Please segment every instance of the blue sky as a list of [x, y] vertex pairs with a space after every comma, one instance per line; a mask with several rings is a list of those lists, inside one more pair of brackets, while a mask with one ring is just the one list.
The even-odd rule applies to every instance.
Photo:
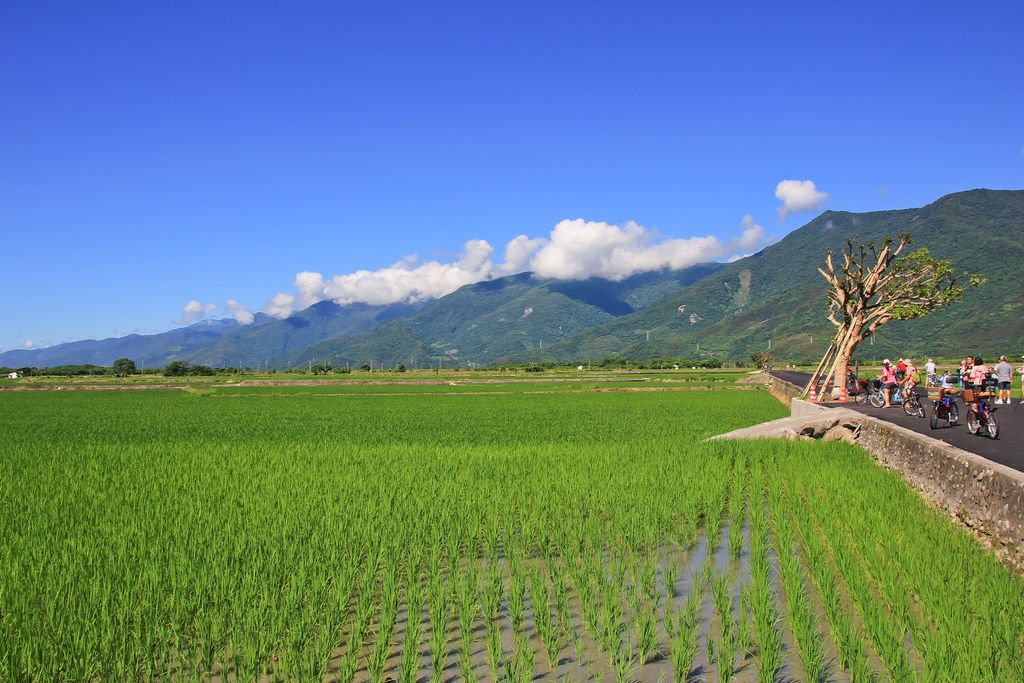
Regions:
[[319, 299], [379, 301], [441, 294], [465, 282], [527, 268], [556, 277], [619, 276], [640, 270], [746, 254], [795, 229], [824, 209], [859, 211], [922, 206], [947, 193], [973, 188], [1024, 189], [1024, 6], [1020, 3], [730, 3], [715, 7], [694, 3], [192, 3], [36, 2], [5, 5], [0, 23], [0, 227], [4, 252], [0, 281], [5, 297], [0, 349], [36, 347], [77, 339], [160, 331], [203, 316], [239, 318], [264, 310], [281, 315]]

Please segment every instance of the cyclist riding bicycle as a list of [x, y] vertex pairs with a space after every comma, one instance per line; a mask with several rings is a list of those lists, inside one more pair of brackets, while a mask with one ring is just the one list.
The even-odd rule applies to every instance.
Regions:
[[979, 395], [984, 381], [990, 375], [991, 371], [984, 363], [982, 358], [979, 356], [973, 358], [973, 366], [970, 373], [969, 381], [975, 392], [975, 396], [974, 407], [976, 411], [979, 410]]
[[910, 392], [917, 384], [919, 380], [918, 372], [911, 359], [907, 359], [905, 362], [906, 366], [905, 377], [902, 383], [901, 383], [904, 388], [904, 393]]

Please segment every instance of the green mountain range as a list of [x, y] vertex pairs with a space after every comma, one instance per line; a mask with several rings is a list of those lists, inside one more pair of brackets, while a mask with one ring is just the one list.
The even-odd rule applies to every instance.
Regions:
[[208, 321], [162, 334], [64, 344], [44, 349], [0, 353], [0, 367], [47, 366], [80, 363], [111, 364], [116, 357], [130, 357], [152, 368], [177, 359], [211, 366], [264, 365], [279, 369], [317, 363], [419, 367], [550, 361], [583, 362], [612, 357], [640, 360], [655, 358], [706, 358], [745, 360], [756, 351], [769, 351], [779, 360], [815, 360], [825, 352], [834, 330], [826, 319], [825, 283], [818, 271], [828, 250], [840, 251], [849, 237], [872, 242], [907, 231], [914, 236], [912, 248], [927, 247], [934, 257], [952, 259], [956, 269], [986, 275], [985, 285], [968, 291], [961, 302], [917, 320], [889, 323], [857, 351], [860, 358], [1019, 354], [1024, 352], [1024, 289], [1017, 284], [1024, 271], [1024, 191], [975, 190], [948, 195], [923, 208], [861, 213], [827, 211], [763, 251], [727, 264], [702, 264], [685, 270], [644, 273], [616, 282], [596, 278], [576, 281], [541, 279], [528, 273], [472, 284], [429, 303], [379, 306], [322, 302], [280, 321], [260, 314], [253, 325], [243, 326], [231, 321]]
[[595, 278], [578, 281], [543, 279], [524, 273], [466, 286], [425, 306], [413, 314], [349, 337], [336, 337], [289, 354], [276, 363], [292, 366], [308, 363], [397, 365], [401, 363], [411, 367], [450, 364], [465, 366], [490, 364], [502, 359], [543, 355], [545, 349], [593, 328], [630, 314], [722, 268], [722, 263], [700, 264], [683, 270], [639, 274], [618, 282]]
[[858, 350], [861, 357], [985, 354], [1024, 352], [1024, 289], [1019, 285], [1024, 272], [1024, 191], [975, 190], [948, 195], [923, 208], [863, 213], [828, 211], [761, 252], [742, 259], [640, 311], [592, 329], [546, 350], [552, 359], [591, 358], [615, 355], [631, 358], [686, 356], [714, 356], [743, 359], [762, 349], [781, 359], [820, 359], [835, 332], [828, 320], [824, 280], [818, 272], [828, 250], [840, 251], [849, 237], [878, 243], [885, 237], [909, 231], [915, 239], [911, 249], [926, 247], [934, 257], [952, 259], [957, 270], [984, 274], [988, 280], [982, 287], [968, 291], [961, 302], [917, 320], [891, 322]]

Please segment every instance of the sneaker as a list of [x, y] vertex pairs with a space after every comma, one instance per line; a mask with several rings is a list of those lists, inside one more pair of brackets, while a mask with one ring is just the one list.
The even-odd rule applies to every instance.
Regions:
[[1000, 399], [997, 399], [994, 403], [997, 405], [1000, 405], [1004, 402]]

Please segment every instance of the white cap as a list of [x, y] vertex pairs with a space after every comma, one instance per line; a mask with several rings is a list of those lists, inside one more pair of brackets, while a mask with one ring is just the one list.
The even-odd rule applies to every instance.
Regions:
[[887, 365], [891, 364], [891, 361], [888, 359], [884, 359], [883, 361], [883, 365]]

